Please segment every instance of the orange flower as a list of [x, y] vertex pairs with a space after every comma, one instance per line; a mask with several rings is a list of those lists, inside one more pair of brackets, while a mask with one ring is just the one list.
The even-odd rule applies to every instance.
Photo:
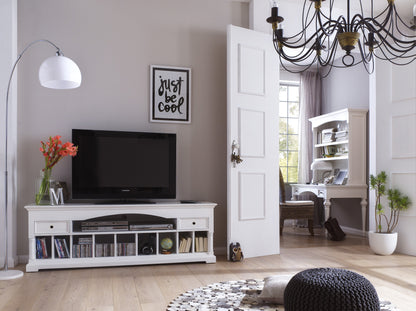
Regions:
[[44, 170], [46, 169], [50, 169], [60, 161], [64, 157], [68, 155], [73, 156], [77, 155], [78, 147], [74, 146], [73, 143], [69, 142], [62, 144], [62, 141], [60, 140], [61, 136], [57, 135], [53, 137], [49, 137], [49, 139], [46, 143], [41, 141], [40, 153], [41, 152], [45, 158], [45, 166]]

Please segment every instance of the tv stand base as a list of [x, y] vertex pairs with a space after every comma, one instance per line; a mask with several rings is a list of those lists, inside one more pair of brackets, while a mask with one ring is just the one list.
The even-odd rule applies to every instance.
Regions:
[[[183, 204], [178, 203], [126, 204], [108, 204], [104, 205], [88, 204], [67, 204], [56, 206], [44, 206], [34, 205], [24, 206], [28, 213], [29, 259], [26, 269], [27, 272], [35, 272], [41, 269], [50, 269], [113, 266], [199, 262], [214, 263], [216, 259], [213, 249], [214, 219], [214, 213], [215, 203], [204, 202]], [[124, 215], [136, 215], [136, 217], [126, 217], [126, 219], [134, 219], [141, 218], [147, 215], [159, 218], [165, 218], [173, 223], [173, 229], [165, 229], [158, 227], [141, 230], [127, 224], [115, 223], [102, 231], [89, 231], [83, 230], [82, 226], [99, 226], [110, 225], [95, 219], [106, 218], [122, 219]], [[99, 223], [91, 225], [94, 221]]]

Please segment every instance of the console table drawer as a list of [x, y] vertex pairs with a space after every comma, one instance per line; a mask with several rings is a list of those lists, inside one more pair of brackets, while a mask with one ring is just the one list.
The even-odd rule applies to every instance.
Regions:
[[35, 224], [35, 234], [50, 234], [65, 233], [69, 233], [69, 223], [66, 221], [36, 221]]
[[196, 229], [208, 229], [209, 227], [209, 223], [208, 218], [186, 218], [184, 219], [178, 219], [178, 229], [180, 230], [184, 229], [186, 230], [191, 229], [189, 230]]

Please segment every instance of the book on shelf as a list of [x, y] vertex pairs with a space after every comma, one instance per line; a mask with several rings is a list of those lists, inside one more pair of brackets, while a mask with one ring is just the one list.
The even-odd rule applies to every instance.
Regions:
[[95, 247], [95, 257], [103, 257], [103, 244], [96, 244]]
[[195, 238], [195, 252], [198, 252], [199, 250], [199, 240], [197, 236]]
[[73, 247], [73, 258], [83, 258], [92, 257], [92, 244], [74, 244]]
[[202, 252], [204, 251], [203, 246], [204, 248], [203, 243], [203, 239], [205, 239], [201, 236], [198, 237], [199, 243], [199, 247], [198, 252]]
[[182, 237], [181, 239], [180, 237], [179, 253], [187, 253], [191, 252], [192, 241], [192, 237]]
[[48, 255], [47, 247], [46, 238], [36, 238], [36, 258], [40, 259], [49, 258]]
[[69, 250], [67, 244], [66, 239], [62, 239], [56, 238], [54, 240], [55, 246], [58, 256], [58, 258], [69, 258], [70, 254], [69, 255]]
[[135, 254], [135, 243], [118, 243], [117, 246], [118, 250], [117, 251], [118, 256], [134, 256]]
[[205, 236], [196, 236], [195, 239], [195, 252], [207, 252], [208, 250], [208, 238]]
[[205, 237], [203, 239], [203, 250], [204, 252], [208, 252], [208, 239], [209, 238]]
[[62, 249], [60, 245], [59, 246], [59, 242], [58, 239], [54, 239], [55, 246], [58, 256], [58, 258], [63, 258], [64, 256], [62, 252]]
[[348, 138], [348, 131], [340, 131], [335, 133], [335, 138], [337, 141], [342, 140], [347, 140]]
[[42, 257], [42, 249], [40, 241], [41, 240], [37, 238], [36, 241], [36, 258], [41, 259]]
[[192, 243], [192, 238], [190, 237], [187, 238], [186, 248], [186, 252], [188, 253], [192, 251], [191, 249]]
[[69, 258], [70, 256], [70, 254], [66, 239], [62, 239], [63, 241], [64, 251], [66, 258]]
[[186, 239], [183, 237], [180, 238], [179, 249], [179, 253], [183, 253], [185, 252], [184, 249], [185, 251]]
[[107, 257], [114, 256], [114, 243], [101, 243], [95, 245], [96, 250], [95, 257]]

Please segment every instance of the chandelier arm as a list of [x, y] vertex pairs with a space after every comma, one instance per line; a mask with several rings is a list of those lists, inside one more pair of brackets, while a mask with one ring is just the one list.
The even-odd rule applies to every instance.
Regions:
[[355, 14], [352, 20], [353, 27], [354, 25], [353, 31], [357, 31], [357, 29], [364, 25], [365, 26], [372, 29], [373, 27], [370, 22], [369, 24], [367, 20], [366, 22], [366, 18], [362, 17], [364, 16], [360, 14]]
[[[287, 38], [284, 39], [286, 40], [279, 41], [276, 35], [274, 37], [274, 42], [278, 41], [281, 45], [288, 48], [292, 48], [296, 49], [298, 48], [302, 48], [306, 46], [313, 41], [315, 41], [323, 35], [327, 36], [328, 37], [335, 32], [331, 31], [333, 32], [322, 32], [322, 35], [319, 34], [319, 31], [318, 31], [313, 34], [312, 34], [310, 38], [303, 42], [302, 44], [296, 45], [295, 44], [300, 41], [301, 40], [299, 40], [292, 42], [288, 42], [288, 39], [290, 39], [293, 37]], [[342, 22], [338, 20], [336, 25], [332, 26], [335, 30], [336, 28], [341, 26]], [[345, 21], [346, 20], [342, 18], [338, 18], [340, 19]]]
[[[390, 49], [389, 48], [387, 44], [382, 44], [384, 45], [379, 45], [378, 49], [382, 52], [382, 54], [386, 57], [385, 60], [403, 58], [411, 58], [416, 57], [416, 53], [411, 55], [406, 55], [408, 51], [396, 51]], [[393, 58], [387, 56], [386, 53], [386, 52], [393, 57]], [[396, 52], [398, 53], [396, 54], [395, 52]]]
[[[392, 10], [392, 8], [390, 4], [389, 5], [383, 12], [382, 12], [374, 18], [363, 18], [366, 22], [370, 24], [373, 23], [379, 25], [379, 27], [384, 27], [391, 22]], [[383, 21], [379, 22], [378, 19], [382, 17], [386, 12], [388, 12], [387, 13]]]
[[304, 2], [302, 13], [302, 30], [299, 32], [289, 37], [285, 37], [284, 39], [286, 39], [283, 41], [287, 41], [291, 39], [296, 39], [295, 41], [291, 42], [291, 44], [295, 44], [299, 42], [305, 37], [305, 41], [306, 39], [306, 34], [307, 30], [310, 26], [312, 23], [314, 19], [314, 15], [308, 23], [307, 21], [309, 14], [310, 10], [310, 6], [306, 15], [306, 20], [305, 17], [306, 0]]
[[298, 42], [292, 42], [282, 41], [278, 42], [284, 47], [291, 48], [295, 49], [302, 48], [306, 47], [311, 41], [315, 41], [319, 34], [318, 33], [314, 33], [308, 40], [299, 45], [293, 45]]
[[[299, 32], [292, 36], [284, 38], [287, 40], [293, 39], [297, 37], [296, 41], [293, 41], [292, 44], [297, 43], [302, 40], [302, 39], [304, 36], [306, 41], [306, 31], [311, 25], [314, 20], [314, 16], [313, 16], [310, 21], [306, 24], [306, 28], [305, 25], [305, 21], [303, 16], [302, 20], [302, 24], [303, 30]], [[300, 38], [297, 38], [298, 36]]]
[[401, 25], [410, 30], [414, 30], [411, 27], [406, 25], [406, 24], [399, 15], [395, 8], [395, 12], [396, 14], [394, 16], [396, 20], [396, 28], [397, 30], [400, 34], [401, 35], [407, 38], [416, 38], [416, 35], [414, 36], [409, 35], [402, 32], [399, 27], [398, 25], [399, 25], [397, 21], [399, 20], [401, 23]]
[[331, 66], [327, 67], [329, 68], [327, 72], [324, 74], [322, 74], [322, 70], [320, 71], [321, 75], [320, 74], [321, 79], [323, 79], [327, 77], [330, 73], [333, 67]]
[[[347, 23], [345, 19], [342, 15], [338, 17], [339, 18], [335, 21], [331, 20], [326, 21], [323, 25], [320, 17], [320, 15], [318, 15], [318, 18], [321, 29], [326, 36], [329, 36], [334, 33], [334, 31], [339, 29], [339, 28], [343, 29], [342, 25]], [[333, 29], [332, 31], [326, 30], [330, 28], [334, 28]]]
[[[377, 21], [371, 21], [376, 25], [372, 25], [368, 20], [369, 19], [363, 19], [362, 24], [368, 28], [370, 28], [378, 37], [380, 39], [384, 42], [388, 39], [386, 38], [391, 38], [394, 42], [402, 44], [409, 45], [410, 43], [410, 49], [415, 46], [416, 42], [416, 40], [409, 41], [401, 40], [397, 38], [391, 34], [391, 28], [393, 23], [391, 20], [390, 27], [388, 28], [384, 27], [381, 23], [380, 25]], [[407, 36], [405, 37], [412, 38], [416, 37], [416, 36]]]
[[389, 33], [386, 33], [386, 36], [390, 37], [396, 44], [398, 43], [408, 45], [408, 47], [402, 46], [400, 46], [404, 48], [402, 50], [397, 48], [394, 46], [385, 38], [378, 33], [377, 34], [378, 37], [381, 41], [379, 45], [379, 46], [383, 45], [396, 52], [405, 54], [406, 53], [411, 51], [416, 45], [416, 41], [412, 42], [408, 42], [400, 40], [394, 37]]
[[320, 70], [321, 76], [322, 79], [326, 78], [331, 72], [333, 68], [345, 68], [343, 67], [334, 65], [333, 61], [332, 63], [327, 66], [321, 68], [328, 68], [327, 72], [324, 74], [322, 73], [323, 69]]
[[[403, 63], [399, 63], [394, 61], [390, 59], [388, 59], [389, 62], [395, 65], [401, 66], [405, 66], [408, 65], [414, 61], [415, 61], [416, 58], [413, 59]], [[384, 61], [387, 60], [378, 56], [376, 56], [377, 58], [382, 60]]]
[[387, 13], [385, 12], [388, 12], [387, 15], [389, 15], [389, 12], [388, 11], [392, 10], [391, 9], [391, 4], [387, 4], [389, 5], [381, 12], [375, 17], [370, 18], [374, 20], [381, 18], [382, 16], [383, 15]]
[[[297, 57], [304, 54], [307, 49], [307, 46], [305, 45], [303, 45], [296, 48], [301, 50], [295, 55], [292, 57]], [[292, 48], [291, 46], [284, 46], [282, 43], [280, 46], [278, 42], [275, 46], [276, 51], [278, 51], [282, 50], [282, 51], [285, 55], [287, 54], [283, 51], [283, 47]]]
[[[379, 48], [385, 56], [386, 57], [385, 60], [393, 59], [397, 59], [404, 58], [402, 59], [412, 58], [416, 58], [416, 54], [406, 55], [408, 53], [404, 52], [398, 53], [397, 54], [390, 50], [385, 46], [380, 46]], [[390, 56], [391, 57], [387, 57], [386, 53], [387, 51]]]
[[[312, 22], [316, 13], [316, 10], [314, 13], [311, 18], [311, 20], [308, 24], [308, 17], [310, 13], [312, 5], [312, 1], [310, 4], [308, 8], [305, 17], [306, 5], [306, 1], [308, 0], [305, 0], [304, 3], [302, 13], [302, 27], [303, 31], [300, 31], [305, 34], [305, 38], [306, 36], [306, 30]], [[306, 27], [304, 26], [307, 25]]]
[[373, 59], [372, 54], [371, 52], [367, 54], [366, 53], [362, 46], [361, 42], [359, 40], [358, 45], [358, 47], [360, 52], [362, 61], [364, 64], [364, 65], [368, 63]]
[[384, 58], [376, 54], [375, 53], [375, 57], [381, 60], [386, 60], [392, 63], [393, 64], [402, 66], [407, 65], [411, 63], [416, 60], [416, 56], [412, 57], [414, 58], [406, 62], [402, 63], [395, 62], [394, 60], [398, 59], [409, 58], [407, 57], [403, 57], [397, 56], [394, 58], [390, 58], [386, 55], [384, 50], [380, 48], [381, 53], [386, 57]]
[[323, 61], [320, 59], [319, 58], [321, 66], [325, 66], [328, 65], [333, 66], [333, 65], [338, 47], [338, 40], [336, 39], [331, 46], [330, 51], [331, 52], [327, 54], [327, 57], [325, 61]]
[[285, 53], [283, 49], [279, 50], [279, 55], [286, 60], [293, 62], [300, 62], [305, 60], [311, 55], [314, 50], [311, 48], [301, 55], [299, 54], [295, 56], [290, 56]]
[[365, 69], [368, 74], [372, 74], [374, 71], [375, 66], [374, 65], [374, 60], [371, 62], [364, 61], [362, 62]]
[[300, 70], [289, 69], [289, 67], [288, 67], [283, 63], [282, 59], [280, 59], [280, 63], [282, 67], [285, 70], [291, 73], [301, 73], [307, 70], [311, 67], [313, 63], [309, 64], [310, 65], [306, 65], [292, 64], [299, 67], [301, 67]]
[[359, 1], [360, 7], [360, 12], [362, 13], [359, 13], [363, 16], [364, 16], [364, 12], [362, 2], [362, 0]]

